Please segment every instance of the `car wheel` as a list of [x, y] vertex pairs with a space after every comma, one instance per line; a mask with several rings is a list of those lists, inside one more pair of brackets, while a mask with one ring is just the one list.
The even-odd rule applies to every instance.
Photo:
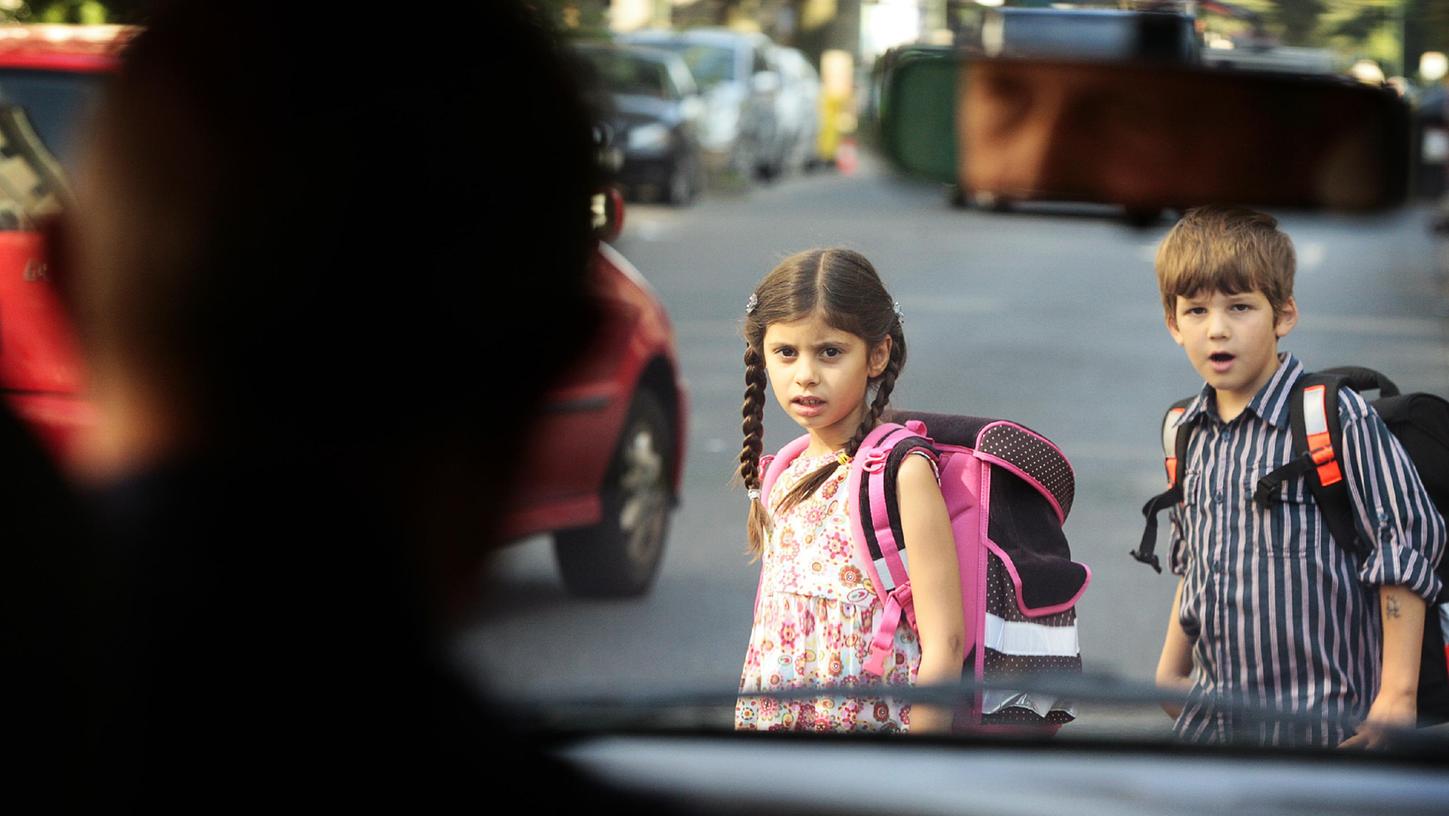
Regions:
[[644, 593], [652, 583], [661, 558], [668, 529], [673, 502], [671, 479], [674, 446], [673, 429], [657, 396], [642, 389], [636, 394], [605, 479], [601, 497], [603, 517], [591, 527], [557, 532], [554, 541], [555, 554], [566, 589], [574, 595], [586, 597], [632, 597]]

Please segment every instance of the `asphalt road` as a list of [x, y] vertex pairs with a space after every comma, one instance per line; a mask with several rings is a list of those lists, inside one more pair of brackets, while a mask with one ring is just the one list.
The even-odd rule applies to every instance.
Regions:
[[[646, 598], [620, 602], [580, 602], [563, 594], [547, 539], [523, 541], [500, 557], [484, 587], [478, 621], [458, 643], [458, 653], [486, 685], [509, 697], [736, 688], [748, 633], [757, 571], [744, 554], [745, 497], [728, 483], [741, 443], [739, 413], [743, 390], [739, 320], [752, 285], [786, 254], [815, 245], [846, 245], [870, 257], [903, 307], [910, 357], [892, 402], [897, 406], [1016, 419], [1058, 441], [1075, 464], [1078, 493], [1066, 530], [1076, 558], [1091, 565], [1095, 577], [1079, 608], [1082, 653], [1088, 670], [1146, 680], [1153, 672], [1175, 581], [1128, 558], [1142, 531], [1139, 507], [1164, 486], [1157, 426], [1165, 405], [1201, 386], [1165, 329], [1152, 272], [1152, 254], [1171, 222], [1136, 229], [1094, 213], [988, 213], [950, 209], [940, 188], [898, 180], [867, 158], [858, 174], [797, 177], [740, 196], [708, 196], [687, 210], [633, 205], [617, 247], [646, 275], [672, 315], [692, 399], [685, 487], [657, 585]], [[1423, 208], [1373, 218], [1291, 214], [1281, 220], [1298, 247], [1300, 324], [1283, 345], [1313, 367], [1354, 363], [1377, 367], [1407, 388], [1449, 395], [1449, 322]], [[797, 428], [773, 404], [766, 415], [767, 449], [793, 438]]]

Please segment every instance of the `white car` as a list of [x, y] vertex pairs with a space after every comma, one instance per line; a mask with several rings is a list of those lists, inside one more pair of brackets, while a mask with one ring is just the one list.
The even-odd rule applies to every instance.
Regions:
[[819, 73], [802, 52], [793, 48], [780, 47], [775, 49], [774, 55], [781, 81], [780, 91], [776, 98], [776, 116], [785, 150], [784, 169], [788, 172], [811, 168], [819, 161], [818, 145], [820, 125], [820, 105], [821, 83]]
[[786, 143], [781, 139], [775, 100], [781, 91], [781, 78], [770, 57], [775, 45], [764, 35], [717, 29], [694, 29], [680, 32], [655, 30], [628, 33], [617, 38], [622, 42], [676, 52], [683, 57], [705, 99], [705, 112], [698, 135], [710, 170], [730, 170], [745, 178], [755, 175], [768, 179], [779, 172], [785, 161]]

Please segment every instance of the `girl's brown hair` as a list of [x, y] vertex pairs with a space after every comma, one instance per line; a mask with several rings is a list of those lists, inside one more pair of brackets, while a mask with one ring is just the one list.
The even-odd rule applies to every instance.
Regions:
[[[800, 320], [818, 313], [832, 327], [864, 339], [868, 353], [889, 337], [891, 341], [889, 359], [883, 372], [869, 383], [875, 390], [858, 428], [843, 450], [853, 457], [864, 438], [878, 422], [906, 360], [906, 344], [895, 305], [868, 259], [849, 249], [829, 248], [803, 251], [786, 258], [757, 285], [743, 325], [746, 386], [742, 410], [744, 442], [737, 473], [747, 490], [760, 490], [763, 475], [759, 465], [763, 444], [763, 417], [767, 388], [763, 340], [769, 324]], [[785, 512], [816, 492], [834, 473], [839, 463], [832, 461], [805, 477], [780, 500], [774, 512]], [[761, 495], [757, 501], [751, 501], [747, 526], [750, 553], [759, 556], [770, 527], [769, 497]]]

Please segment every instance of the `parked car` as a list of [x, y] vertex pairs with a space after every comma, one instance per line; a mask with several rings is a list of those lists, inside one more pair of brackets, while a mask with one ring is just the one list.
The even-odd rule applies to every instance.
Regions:
[[609, 98], [598, 103], [604, 109], [616, 145], [623, 151], [623, 163], [616, 171], [616, 181], [631, 193], [660, 199], [677, 206], [690, 204], [704, 186], [704, 169], [697, 131], [704, 112], [704, 103], [683, 58], [672, 52], [644, 47], [604, 43], [580, 43], [574, 48], [597, 77], [599, 90]]
[[25, 171], [11, 179], [32, 175], [42, 182], [30, 188], [0, 182], [0, 311], [0, 388], [16, 412], [39, 434], [43, 442], [63, 460], [71, 457], [76, 430], [92, 421], [92, 411], [82, 397], [86, 380], [73, 337], [63, 318], [36, 225], [58, 210], [68, 196], [67, 170], [73, 168], [81, 129], [100, 92], [101, 78], [117, 66], [117, 52], [134, 30], [111, 26], [0, 26], [0, 135], [10, 156]]
[[786, 171], [796, 171], [813, 167], [820, 162], [819, 150], [821, 86], [820, 74], [799, 49], [780, 47], [773, 52], [781, 79], [781, 88], [776, 100], [776, 116], [786, 148], [786, 155], [783, 166]]
[[[644, 278], [623, 256], [601, 240], [591, 270], [602, 323], [596, 343], [549, 394], [541, 423], [533, 429], [529, 457], [521, 466], [520, 490], [504, 526], [512, 539], [551, 531], [560, 572], [569, 591], [586, 596], [638, 596], [650, 587], [660, 561], [682, 473], [687, 409], [670, 320]], [[106, 74], [114, 69], [129, 28], [0, 27], [0, 131], [9, 155], [26, 166], [0, 175], [0, 212], [7, 213], [0, 230], [0, 392], [62, 463], [74, 462], [79, 434], [95, 419], [85, 397], [86, 373], [47, 269], [37, 221], [61, 205], [73, 139]], [[603, 197], [604, 230], [622, 217], [616, 203]], [[4, 180], [32, 177], [42, 181], [19, 190]]]
[[623, 42], [668, 50], [681, 55], [704, 94], [706, 109], [700, 137], [711, 170], [729, 170], [746, 177], [772, 178], [783, 168], [787, 146], [777, 121], [776, 100], [782, 80], [771, 60], [772, 43], [765, 36], [719, 29], [695, 29], [680, 32], [652, 30], [621, 35]]

